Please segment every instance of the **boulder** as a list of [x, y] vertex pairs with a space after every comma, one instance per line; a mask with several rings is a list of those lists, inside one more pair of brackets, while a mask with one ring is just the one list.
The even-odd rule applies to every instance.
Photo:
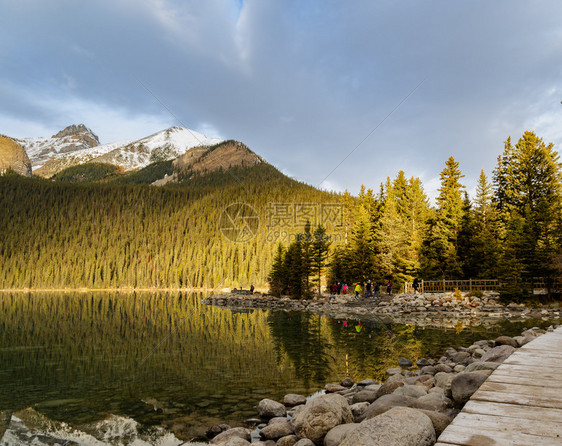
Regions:
[[[218, 425], [214, 425], [207, 429], [206, 434], [207, 439], [211, 439], [215, 437], [221, 433], [227, 430], [231, 429], [231, 427], [227, 424], [222, 424]], [[1, 440], [1, 435], [0, 438]]]
[[421, 397], [414, 400], [410, 406], [414, 408], [440, 412], [444, 411], [452, 405], [452, 401], [443, 394], [437, 393], [431, 393]]
[[373, 403], [364, 411], [362, 415], [357, 418], [357, 421], [361, 422], [365, 420], [370, 419], [379, 415], [395, 407], [407, 407], [411, 406], [415, 399], [406, 396], [390, 394], [382, 396]]
[[438, 365], [434, 366], [435, 373], [441, 372], [450, 373], [453, 371], [451, 367], [445, 364], [441, 363], [442, 364], [436, 364]]
[[513, 346], [507, 345], [501, 345], [491, 349], [483, 355], [480, 359], [481, 362], [495, 362], [502, 363], [516, 350]]
[[454, 401], [460, 404], [467, 402], [480, 386], [487, 378], [487, 375], [479, 373], [461, 373], [453, 378], [451, 385], [451, 390]]
[[428, 410], [418, 409], [430, 418], [432, 422], [434, 429], [435, 429], [436, 437], [439, 437], [446, 427], [451, 423], [453, 419], [449, 416], [445, 414], [435, 411]]
[[461, 351], [456, 353], [451, 356], [451, 360], [456, 364], [466, 365], [471, 357], [470, 353], [469, 353], [465, 351]]
[[350, 406], [350, 409], [355, 420], [357, 420], [364, 412], [370, 405], [370, 403], [366, 402], [359, 402], [361, 403], [357, 403]]
[[336, 446], [340, 445], [343, 440], [348, 433], [352, 430], [357, 428], [361, 424], [355, 423], [351, 423], [347, 424], [343, 424], [335, 427], [328, 432], [324, 439], [324, 446]]
[[418, 410], [405, 407], [396, 407], [380, 415], [365, 421], [359, 425], [356, 429], [349, 431], [339, 446], [366, 446], [381, 445], [404, 446], [429, 446], [434, 444], [436, 440], [435, 431], [431, 419], [426, 415]]
[[400, 368], [391, 368], [386, 370], [386, 375], [388, 376], [397, 375], [395, 374], [400, 374], [402, 373], [402, 369]]
[[325, 435], [333, 428], [338, 425], [353, 422], [353, 417], [350, 408], [345, 398], [340, 395], [334, 394], [328, 394], [316, 398], [310, 401], [292, 420], [296, 435], [300, 438], [308, 438], [318, 445], [322, 441]]
[[264, 419], [268, 419], [276, 417], [282, 417], [286, 416], [286, 409], [284, 405], [275, 401], [268, 399], [262, 399], [258, 405], [258, 413], [260, 417]]
[[372, 379], [366, 379], [357, 383], [357, 386], [366, 386], [374, 384], [379, 384], [378, 382]]
[[434, 375], [437, 371], [437, 370], [436, 366], [427, 365], [427, 366], [422, 367], [420, 371], [422, 375]]
[[504, 345], [508, 345], [513, 347], [515, 348], [519, 347], [517, 342], [514, 338], [507, 336], [501, 336], [494, 340], [494, 342], [495, 346]]
[[486, 362], [476, 361], [467, 366], [464, 371], [465, 373], [469, 373], [474, 371], [491, 370], [495, 370], [502, 363], [496, 362]]
[[377, 392], [376, 397], [377, 399], [384, 395], [390, 394], [394, 392], [398, 387], [404, 386], [404, 382], [403, 381], [395, 380], [394, 381], [389, 379], [381, 386]]
[[451, 383], [452, 380], [455, 375], [451, 373], [440, 372], [435, 375], [435, 386], [438, 387], [442, 388], [445, 392], [446, 395], [450, 395]]
[[345, 377], [340, 384], [342, 386], [347, 388], [351, 388], [354, 384], [354, 382], [352, 378], [348, 377]]
[[377, 391], [367, 390], [362, 390], [353, 395], [352, 400], [352, 404], [360, 403], [362, 402], [366, 402], [371, 403], [377, 399], [377, 395], [378, 389]]
[[[249, 442], [250, 440], [251, 431], [245, 428], [240, 427], [236, 427], [227, 430], [219, 434], [209, 441], [209, 444], [220, 445], [224, 445], [231, 440], [235, 438], [241, 439]], [[231, 446], [239, 446], [234, 444]]]
[[413, 362], [409, 359], [402, 357], [398, 359], [398, 365], [402, 368], [408, 368], [413, 366]]
[[518, 346], [521, 347], [525, 345], [535, 339], [535, 337], [531, 336], [517, 336], [513, 338], [517, 343]]
[[298, 438], [294, 435], [290, 435], [281, 438], [277, 441], [276, 446], [293, 446], [298, 443]]
[[217, 445], [222, 446], [246, 446], [251, 445], [250, 441], [248, 441], [242, 438], [236, 437], [231, 437], [233, 438], [226, 439], [217, 444]]
[[301, 439], [293, 446], [315, 446], [314, 442], [308, 439]]
[[325, 391], [328, 393], [335, 393], [347, 390], [347, 388], [342, 386], [338, 384], [333, 383], [329, 383], [325, 385]]
[[302, 395], [296, 394], [288, 394], [284, 396], [283, 404], [288, 407], [294, 407], [299, 405], [306, 404], [306, 397]]
[[410, 385], [405, 385], [396, 389], [392, 394], [407, 396], [407, 397], [418, 398], [427, 394], [427, 390], [424, 386]]
[[416, 361], [416, 365], [420, 368], [427, 366], [433, 365], [434, 363], [434, 361], [426, 359], [427, 358], [421, 358]]
[[419, 377], [418, 376], [414, 383], [415, 385], [424, 386], [427, 390], [432, 389], [435, 383], [435, 379], [433, 376], [429, 375], [423, 375]]
[[268, 424], [266, 427], [260, 430], [260, 436], [265, 439], [270, 440], [268, 439], [275, 440], [290, 435], [294, 434], [294, 429], [291, 423], [285, 418], [283, 422], [276, 422]]

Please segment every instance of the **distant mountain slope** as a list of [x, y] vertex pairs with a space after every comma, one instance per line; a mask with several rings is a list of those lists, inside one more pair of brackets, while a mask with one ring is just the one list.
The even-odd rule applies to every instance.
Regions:
[[10, 169], [21, 175], [27, 176], [31, 176], [32, 170], [30, 161], [23, 147], [14, 140], [8, 137], [0, 135], [0, 173]]
[[83, 150], [87, 150], [91, 148], [99, 145], [99, 138], [89, 129], [83, 124], [69, 126], [54, 135], [50, 137], [46, 137], [26, 138], [17, 140], [25, 149], [29, 156], [34, 170], [40, 167], [46, 162], [56, 157], [62, 157], [67, 154]]
[[177, 158], [172, 162], [173, 174], [165, 177], [160, 180], [153, 183], [155, 185], [163, 185], [172, 182], [184, 181], [196, 175], [203, 175], [220, 170], [227, 171], [236, 167], [248, 168], [261, 164], [267, 164], [263, 158], [256, 154], [240, 141], [228, 140], [210, 147], [195, 147], [189, 150], [184, 154]]
[[113, 164], [121, 167], [126, 171], [142, 168], [154, 162], [175, 159], [195, 146], [211, 146], [223, 141], [216, 138], [208, 138], [203, 134], [187, 129], [179, 127], [173, 127], [138, 140], [131, 140], [103, 145], [99, 145], [98, 137], [82, 124], [68, 127], [50, 138], [29, 138], [18, 141], [28, 150], [35, 174], [45, 177], [49, 177], [68, 167], [91, 162]]

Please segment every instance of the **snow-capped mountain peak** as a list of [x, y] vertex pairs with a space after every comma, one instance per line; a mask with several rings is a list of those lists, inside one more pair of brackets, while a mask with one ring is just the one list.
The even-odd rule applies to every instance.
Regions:
[[203, 134], [184, 128], [175, 126], [137, 140], [131, 140], [108, 144], [100, 145], [97, 136], [82, 124], [68, 127], [50, 138], [28, 138], [17, 141], [26, 149], [34, 169], [34, 174], [49, 177], [61, 170], [68, 167], [89, 162], [96, 162], [114, 164], [120, 166], [126, 171], [144, 167], [153, 162], [173, 159], [178, 157], [193, 147], [214, 145], [219, 143], [223, 140], [216, 138], [208, 138]]

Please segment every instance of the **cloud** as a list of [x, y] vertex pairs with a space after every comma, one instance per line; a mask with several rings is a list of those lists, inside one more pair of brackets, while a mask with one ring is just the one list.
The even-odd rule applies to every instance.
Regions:
[[[105, 141], [143, 136], [162, 126], [178, 124], [167, 110], [192, 129], [239, 140], [277, 166], [312, 184], [318, 184], [422, 79], [426, 80], [327, 180], [356, 193], [362, 183], [377, 190], [379, 182], [401, 170], [430, 182], [437, 178], [450, 154], [459, 161], [470, 191], [482, 167], [489, 175], [508, 135], [517, 138], [530, 127], [547, 140], [560, 144], [562, 49], [562, 3], [542, 0], [531, 7], [525, 1], [419, 2], [308, 1], [210, 0], [205, 2], [109, 0], [76, 2], [30, 0], [23, 5], [0, 0], [0, 13], [7, 18], [0, 32], [0, 117], [0, 132], [20, 132], [28, 121], [28, 129], [55, 129], [83, 119]], [[428, 192], [436, 187], [426, 184]]]

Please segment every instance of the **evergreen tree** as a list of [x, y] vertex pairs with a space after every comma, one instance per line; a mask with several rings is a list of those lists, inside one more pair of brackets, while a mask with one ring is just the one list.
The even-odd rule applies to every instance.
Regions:
[[398, 205], [393, 186], [389, 178], [387, 178], [384, 191], [383, 203], [381, 207], [381, 214], [376, 224], [374, 233], [375, 269], [379, 280], [391, 278], [396, 282], [402, 282], [409, 279], [406, 275], [408, 270], [407, 247], [408, 249], [407, 227], [404, 221], [398, 213]]
[[[513, 278], [513, 272], [518, 272], [522, 276], [515, 281], [532, 284], [538, 277], [552, 283], [555, 272], [553, 261], [560, 249], [561, 207], [561, 167], [558, 154], [554, 149], [552, 143], [547, 145], [532, 132], [526, 131], [516, 144], [512, 146], [509, 137], [505, 144], [504, 152], [498, 160], [498, 165], [494, 173], [495, 201], [500, 211], [503, 223], [508, 229], [505, 240], [505, 249], [503, 261]], [[510, 254], [515, 251], [515, 257]]]
[[271, 271], [268, 277], [268, 281], [270, 286], [270, 290], [272, 294], [278, 297], [282, 295], [286, 290], [287, 285], [288, 281], [287, 272], [285, 266], [285, 251], [282, 244], [279, 242], [275, 256], [274, 255]]
[[314, 272], [316, 276], [318, 291], [318, 295], [321, 295], [321, 279], [322, 275], [328, 255], [330, 244], [325, 228], [321, 225], [319, 225], [313, 234], [313, 240], [311, 252], [311, 258]]
[[465, 271], [465, 276], [475, 278], [497, 278], [499, 272], [498, 267], [501, 251], [502, 227], [497, 209], [493, 199], [493, 186], [488, 180], [483, 169], [481, 170], [476, 191], [476, 196], [474, 202], [474, 212], [473, 223], [474, 227], [473, 236], [471, 240], [471, 248], [467, 256], [467, 261], [469, 264], [469, 271]]
[[374, 245], [373, 236], [371, 228], [371, 220], [368, 211], [362, 206], [358, 206], [354, 228], [351, 237], [351, 245], [349, 263], [350, 270], [353, 281], [365, 281], [374, 276]]
[[460, 183], [460, 179], [465, 176], [461, 174], [458, 161], [457, 163], [452, 156], [447, 160], [445, 169], [441, 173], [441, 187], [436, 201], [438, 206], [435, 218], [430, 221], [429, 234], [424, 243], [424, 253], [425, 257], [423, 268], [425, 277], [432, 278], [459, 278], [462, 274], [461, 262], [458, 255], [458, 236], [461, 228], [464, 211], [464, 204], [462, 193], [464, 186]]

